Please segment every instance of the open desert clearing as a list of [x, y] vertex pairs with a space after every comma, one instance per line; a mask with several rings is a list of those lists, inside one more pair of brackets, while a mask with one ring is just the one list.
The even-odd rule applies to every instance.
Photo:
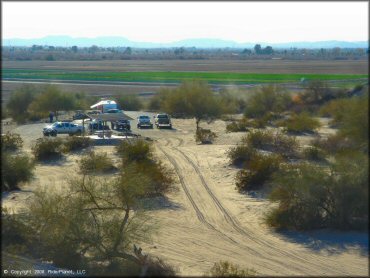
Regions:
[[[227, 260], [243, 267], [256, 269], [258, 275], [287, 276], [291, 275], [316, 276], [368, 276], [368, 243], [367, 234], [354, 232], [341, 233], [330, 231], [278, 233], [263, 225], [263, 215], [273, 204], [256, 194], [240, 194], [235, 190], [234, 179], [237, 169], [229, 165], [225, 152], [237, 143], [245, 133], [225, 133], [225, 121], [216, 121], [209, 126], [219, 136], [213, 145], [198, 145], [194, 143], [195, 120], [172, 119], [175, 130], [140, 130], [141, 135], [153, 138], [156, 154], [173, 170], [176, 180], [176, 189], [164, 198], [156, 198], [147, 204], [150, 221], [158, 227], [151, 242], [139, 243], [144, 251], [162, 258], [176, 268], [179, 275], [201, 275], [208, 271], [213, 264], [221, 260]], [[24, 191], [11, 193], [3, 198], [3, 205], [19, 209], [26, 198], [32, 198], [32, 190], [41, 185], [45, 185], [59, 189], [63, 185], [67, 172], [69, 177], [75, 175], [77, 168], [76, 161], [80, 157], [75, 153], [59, 163], [37, 165], [35, 173], [35, 180], [24, 187]], [[30, 143], [41, 135], [41, 124], [16, 127], [14, 131], [26, 137], [25, 149], [29, 151]], [[98, 151], [106, 151], [114, 158], [114, 146], [100, 146], [94, 148]], [[325, 126], [319, 132], [328, 134], [335, 131]], [[300, 136], [303, 144], [310, 138]], [[128, 112], [134, 119], [137, 112]], [[134, 131], [137, 131], [133, 123]]]

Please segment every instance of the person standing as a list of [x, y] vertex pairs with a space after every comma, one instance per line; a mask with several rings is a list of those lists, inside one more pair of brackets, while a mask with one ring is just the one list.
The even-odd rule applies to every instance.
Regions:
[[51, 111], [49, 114], [50, 123], [54, 122], [53, 121], [54, 113]]

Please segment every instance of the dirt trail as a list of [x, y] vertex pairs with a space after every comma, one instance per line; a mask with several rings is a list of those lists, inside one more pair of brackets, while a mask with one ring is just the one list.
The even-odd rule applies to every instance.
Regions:
[[[348, 261], [348, 256], [329, 256], [325, 254], [316, 253], [300, 245], [284, 241], [266, 228], [264, 229], [259, 225], [246, 226], [241, 224], [224, 203], [215, 191], [210, 167], [201, 167], [197, 162], [202, 161], [205, 166], [210, 164], [206, 162], [209, 158], [193, 149], [205, 146], [186, 146], [183, 138], [175, 137], [167, 137], [158, 141], [157, 146], [159, 151], [163, 153], [174, 169], [179, 179], [180, 184], [186, 197], [188, 208], [195, 214], [193, 218], [198, 220], [207, 234], [207, 244], [199, 240], [194, 234], [193, 241], [197, 245], [185, 246], [188, 242], [181, 244], [183, 251], [187, 249], [197, 255], [204, 254], [204, 258], [209, 262], [210, 243], [217, 243], [218, 249], [221, 253], [217, 252], [212, 257], [218, 254], [217, 260], [230, 260], [243, 266], [256, 269], [261, 275], [315, 275], [319, 276], [326, 275], [367, 275], [367, 269], [365, 259], [357, 258]], [[185, 232], [189, 237], [189, 230], [178, 229], [176, 237]], [[198, 225], [192, 221], [189, 225]], [[172, 252], [171, 257], [177, 257]], [[257, 216], [252, 214], [253, 218]], [[167, 238], [167, 242], [171, 241]], [[165, 256], [165, 253], [160, 253]]]

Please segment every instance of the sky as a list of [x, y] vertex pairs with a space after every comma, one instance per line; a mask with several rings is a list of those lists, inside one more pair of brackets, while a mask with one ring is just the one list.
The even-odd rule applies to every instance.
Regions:
[[234, 41], [239, 43], [260, 41], [275, 43], [299, 41], [316, 41], [333, 40], [356, 41], [368, 41], [368, 16], [369, 5], [368, 1], [354, 2], [181, 2], [52, 2], [10, 2], [2, 1], [2, 39], [19, 38], [39, 38], [51, 35], [67, 35], [73, 37], [121, 36], [134, 41], [165, 43], [178, 41], [183, 39], [204, 38], [214, 38]]

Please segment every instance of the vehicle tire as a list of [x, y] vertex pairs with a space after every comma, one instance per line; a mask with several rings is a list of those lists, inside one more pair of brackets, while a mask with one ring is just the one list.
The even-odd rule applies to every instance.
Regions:
[[171, 126], [170, 124], [169, 129], [172, 129], [172, 125]]
[[55, 131], [54, 131], [50, 133], [51, 136], [56, 137], [57, 136], [57, 132]]
[[80, 136], [81, 136], [82, 132], [83, 131], [79, 130], [75, 133], [75, 135]]

